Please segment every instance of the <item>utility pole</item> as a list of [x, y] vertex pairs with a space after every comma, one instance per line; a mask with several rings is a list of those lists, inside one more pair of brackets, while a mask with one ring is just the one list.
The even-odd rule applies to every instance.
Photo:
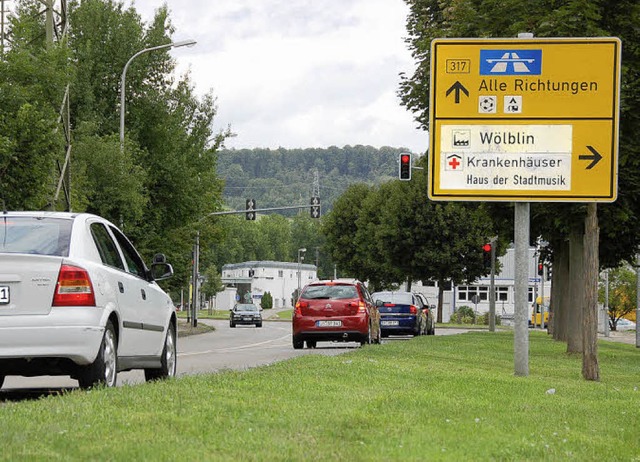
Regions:
[[0, 54], [4, 54], [5, 50], [5, 45], [6, 35], [5, 31], [6, 23], [6, 13], [5, 4], [7, 0], [0, 0]]
[[197, 231], [194, 247], [193, 258], [192, 285], [192, 304], [191, 311], [192, 309], [191, 324], [192, 327], [197, 327], [197, 321], [199, 298], [199, 292], [198, 288], [199, 280], [199, 231]]

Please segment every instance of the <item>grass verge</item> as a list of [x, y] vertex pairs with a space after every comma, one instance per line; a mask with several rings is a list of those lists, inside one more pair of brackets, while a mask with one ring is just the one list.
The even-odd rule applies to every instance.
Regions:
[[601, 341], [599, 351], [601, 382], [586, 382], [581, 377], [581, 356], [566, 355], [564, 344], [555, 342], [544, 333], [530, 332], [529, 377], [513, 376], [513, 335], [509, 332], [475, 332], [461, 335], [426, 337], [369, 346], [336, 357], [309, 355], [247, 371], [185, 377], [171, 381], [86, 392], [79, 391], [31, 402], [8, 403], [0, 407], [0, 426], [3, 438], [0, 460], [196, 460], [249, 461], [336, 460], [357, 461], [380, 460], [517, 460], [640, 461], [640, 356], [634, 346]]

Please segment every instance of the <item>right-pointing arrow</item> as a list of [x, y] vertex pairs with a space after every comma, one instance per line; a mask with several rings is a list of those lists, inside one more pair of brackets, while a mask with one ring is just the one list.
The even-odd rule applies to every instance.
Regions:
[[586, 167], [587, 170], [592, 168], [602, 159], [602, 155], [596, 150], [591, 146], [587, 146], [587, 149], [593, 154], [589, 155], [581, 155], [579, 156], [579, 160], [589, 160], [593, 161]]

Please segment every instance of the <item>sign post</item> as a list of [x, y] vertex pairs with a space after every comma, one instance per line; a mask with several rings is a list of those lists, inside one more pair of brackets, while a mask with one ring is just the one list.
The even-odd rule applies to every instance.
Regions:
[[498, 201], [515, 202], [514, 242], [515, 246], [515, 307], [514, 354], [516, 375], [528, 376], [528, 339], [527, 320], [528, 264], [530, 202], [614, 202], [617, 197], [617, 165], [621, 42], [616, 38], [562, 38], [534, 39], [531, 34], [523, 34], [517, 39], [435, 39], [431, 46], [429, 184], [428, 192], [430, 200]]

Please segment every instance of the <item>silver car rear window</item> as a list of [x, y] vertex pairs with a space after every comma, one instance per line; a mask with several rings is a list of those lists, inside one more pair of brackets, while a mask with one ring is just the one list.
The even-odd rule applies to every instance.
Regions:
[[72, 220], [46, 217], [28, 217], [0, 216], [0, 253], [19, 253], [67, 257], [69, 253]]

